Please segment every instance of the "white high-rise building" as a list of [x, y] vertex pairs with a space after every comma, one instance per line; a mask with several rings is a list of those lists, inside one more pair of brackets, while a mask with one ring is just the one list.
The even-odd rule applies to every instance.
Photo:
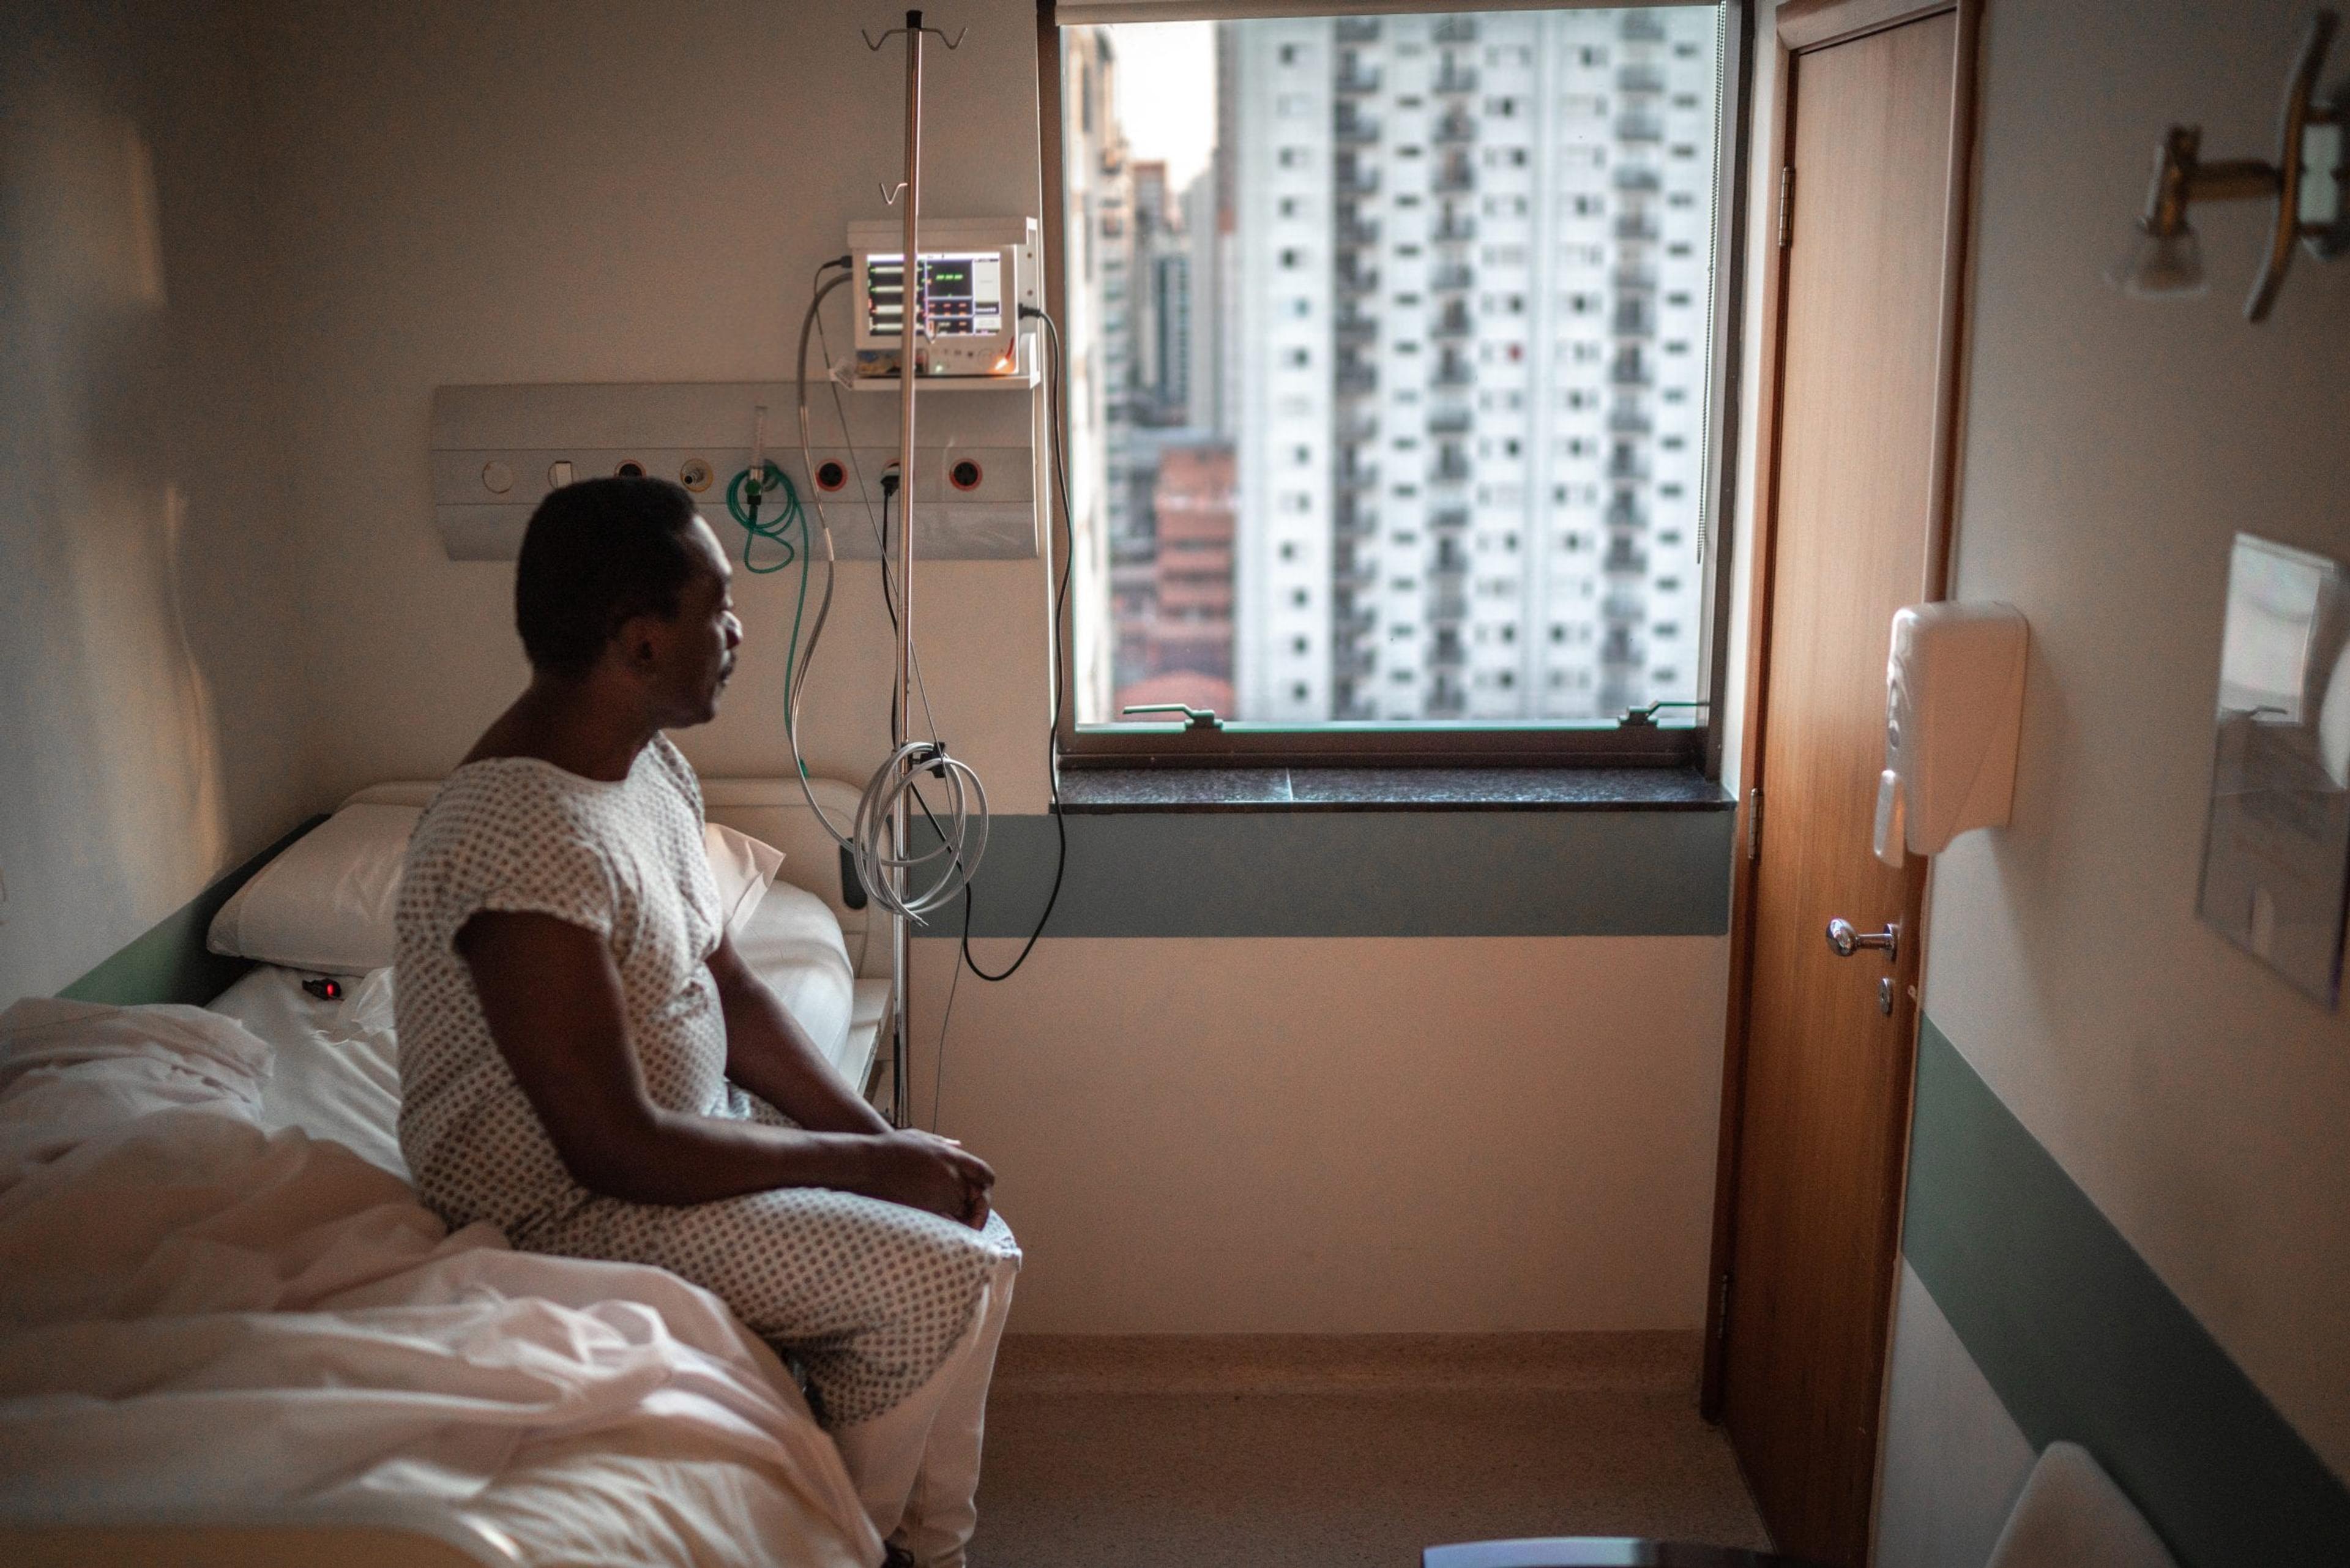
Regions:
[[1247, 21], [1222, 25], [1218, 87], [1232, 234], [1211, 289], [1237, 363], [1225, 368], [1236, 444], [1235, 693], [1240, 717], [1257, 721], [1604, 719], [1651, 700], [1691, 697], [1697, 686], [1717, 111], [1718, 12], [1690, 8]]

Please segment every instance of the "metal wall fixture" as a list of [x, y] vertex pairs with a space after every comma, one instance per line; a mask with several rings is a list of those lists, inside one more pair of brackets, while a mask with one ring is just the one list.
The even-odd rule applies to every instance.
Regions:
[[2201, 159], [2199, 125], [2172, 125], [2159, 146], [2147, 207], [2128, 253], [2106, 275], [2109, 282], [2132, 297], [2197, 296], [2208, 290], [2199, 238], [2187, 215], [2196, 202], [2266, 199], [2274, 203], [2269, 249], [2244, 309], [2247, 320], [2262, 322], [2274, 303], [2298, 242], [2319, 260], [2330, 260], [2350, 250], [2350, 160], [2345, 160], [2345, 130], [2350, 130], [2350, 79], [2337, 84], [2321, 99], [2315, 87], [2339, 22], [2335, 12], [2315, 13], [2286, 85], [2277, 161]]

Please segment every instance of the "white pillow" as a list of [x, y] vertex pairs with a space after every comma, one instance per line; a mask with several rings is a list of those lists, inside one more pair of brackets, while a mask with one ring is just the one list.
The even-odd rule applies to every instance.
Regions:
[[211, 950], [315, 972], [356, 975], [390, 965], [394, 955], [394, 911], [409, 840], [421, 810], [414, 806], [361, 803], [346, 806], [280, 854], [238, 890], [214, 917], [207, 940]]
[[705, 847], [717, 887], [723, 921], [729, 931], [738, 936], [768, 892], [785, 857], [782, 851], [738, 831], [716, 823], [705, 823]]
[[[235, 893], [216, 915], [207, 937], [209, 950], [315, 973], [361, 975], [394, 962], [394, 915], [408, 843], [422, 810], [416, 806], [363, 803], [347, 805], [273, 860]], [[781, 851], [721, 825], [706, 824], [704, 838], [728, 929], [738, 932], [757, 909], [785, 857]]]

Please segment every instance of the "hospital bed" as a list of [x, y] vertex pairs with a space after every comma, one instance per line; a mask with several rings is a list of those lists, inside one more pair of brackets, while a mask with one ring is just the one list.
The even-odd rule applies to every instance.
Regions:
[[[443, 1240], [406, 1182], [396, 1139], [397, 1064], [388, 973], [348, 978], [331, 997], [314, 976], [264, 962], [199, 1010], [27, 1001], [0, 1018], [0, 1560], [14, 1563], [335, 1563], [338, 1568], [442, 1568], [540, 1562], [871, 1563], [880, 1553], [837, 1459], [775, 1359], [712, 1298], [657, 1270], [515, 1254], [471, 1231]], [[844, 1078], [869, 1093], [889, 1001], [885, 931], [792, 780], [705, 780], [707, 816], [785, 852], [773, 884], [733, 932], [744, 958], [793, 1006]], [[345, 805], [422, 805], [436, 785], [404, 782], [362, 790]], [[832, 780], [810, 785], [837, 821], [848, 818], [857, 792]], [[419, 1434], [413, 1449], [371, 1423], [378, 1407]]]

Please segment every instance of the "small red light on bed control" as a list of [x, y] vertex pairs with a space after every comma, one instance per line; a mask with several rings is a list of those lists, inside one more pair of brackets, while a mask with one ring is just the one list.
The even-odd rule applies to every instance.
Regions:
[[342, 999], [343, 990], [337, 979], [319, 977], [302, 981], [302, 987], [307, 993], [319, 1000], [326, 1001], [337, 1001]]

